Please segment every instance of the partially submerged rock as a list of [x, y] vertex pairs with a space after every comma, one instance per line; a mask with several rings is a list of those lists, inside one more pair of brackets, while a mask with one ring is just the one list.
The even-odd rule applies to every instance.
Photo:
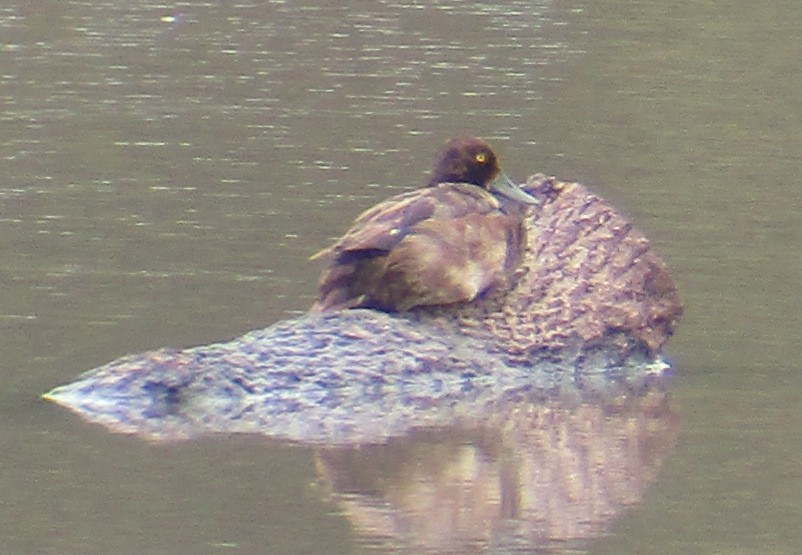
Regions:
[[524, 188], [543, 201], [528, 218], [528, 244], [516, 285], [461, 308], [423, 308], [399, 315], [361, 309], [308, 315], [252, 332], [230, 342], [179, 350], [164, 349], [121, 358], [82, 375], [78, 380], [49, 392], [45, 397], [113, 430], [154, 439], [182, 439], [206, 433], [242, 432], [318, 444], [378, 443], [413, 430], [479, 422], [489, 413], [511, 405], [557, 397], [605, 397], [640, 388], [668, 368], [660, 353], [682, 312], [681, 303], [663, 262], [651, 251], [648, 241], [611, 207], [579, 185], [535, 175]]

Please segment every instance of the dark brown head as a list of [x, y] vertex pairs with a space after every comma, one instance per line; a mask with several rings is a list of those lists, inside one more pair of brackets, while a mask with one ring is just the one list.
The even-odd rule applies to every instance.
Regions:
[[499, 194], [523, 204], [537, 204], [537, 200], [526, 193], [502, 174], [500, 179], [496, 179], [500, 174], [500, 169], [497, 156], [489, 144], [479, 138], [468, 136], [462, 136], [453, 138], [446, 142], [435, 158], [431, 176], [428, 186], [432, 187], [442, 183], [469, 183]]
[[433, 186], [443, 182], [469, 183], [485, 188], [498, 176], [500, 170], [497, 157], [489, 144], [478, 138], [467, 136], [461, 136], [448, 140], [435, 158], [429, 185]]

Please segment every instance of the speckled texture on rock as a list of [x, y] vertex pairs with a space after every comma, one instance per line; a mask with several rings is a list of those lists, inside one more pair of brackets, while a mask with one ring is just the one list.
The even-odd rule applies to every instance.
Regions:
[[227, 342], [179, 350], [163, 349], [127, 356], [83, 374], [74, 382], [52, 390], [45, 397], [117, 432], [131, 433], [152, 439], [182, 439], [206, 433], [246, 432], [303, 442], [334, 445], [381, 442], [414, 429], [448, 426], [456, 422], [475, 422], [508, 403], [532, 402], [557, 395], [603, 396], [636, 386], [667, 370], [660, 352], [681, 313], [681, 304], [666, 269], [642, 235], [608, 205], [577, 184], [536, 176], [526, 188], [544, 201], [528, 219], [529, 241], [519, 280], [510, 291], [498, 291], [477, 303], [457, 309], [423, 309], [397, 315], [363, 309], [303, 315]]

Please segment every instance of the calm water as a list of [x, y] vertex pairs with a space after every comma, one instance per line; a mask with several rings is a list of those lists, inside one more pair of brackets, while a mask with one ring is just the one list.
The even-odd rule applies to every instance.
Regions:
[[802, 374], [797, 352], [802, 310], [802, 198], [798, 192], [802, 138], [801, 10], [790, 0], [745, 5], [736, 1], [659, 3], [618, 0], [547, 2], [351, 2], [335, 8], [288, 2], [16, 2], [0, 0], [0, 247], [0, 336], [2, 340], [0, 527], [4, 553], [349, 553], [367, 548], [359, 536], [370, 518], [345, 499], [333, 500], [321, 475], [343, 464], [307, 450], [240, 437], [164, 447], [107, 434], [38, 399], [41, 393], [121, 354], [167, 345], [179, 347], [226, 339], [306, 310], [319, 269], [307, 260], [368, 204], [421, 182], [434, 149], [449, 135], [466, 131], [492, 140], [508, 173], [519, 179], [537, 171], [583, 180], [633, 218], [674, 270], [688, 313], [668, 351], [680, 368], [673, 398], [682, 426], [654, 481], [604, 536], [579, 547], [591, 553], [797, 553], [802, 551]]

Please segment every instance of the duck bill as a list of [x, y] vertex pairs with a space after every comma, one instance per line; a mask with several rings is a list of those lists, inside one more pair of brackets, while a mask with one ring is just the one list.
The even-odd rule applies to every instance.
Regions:
[[534, 205], [539, 204], [539, 201], [510, 180], [505, 174], [501, 173], [490, 185], [490, 191], [494, 192], [514, 201], [525, 204]]

